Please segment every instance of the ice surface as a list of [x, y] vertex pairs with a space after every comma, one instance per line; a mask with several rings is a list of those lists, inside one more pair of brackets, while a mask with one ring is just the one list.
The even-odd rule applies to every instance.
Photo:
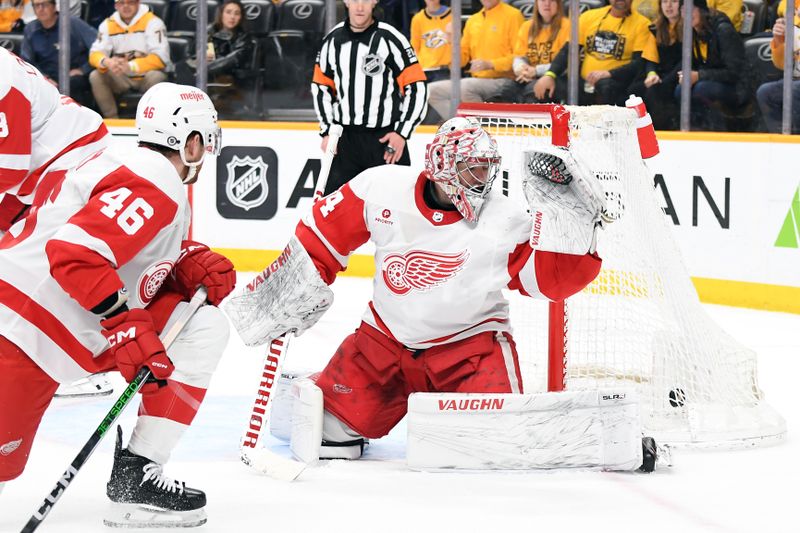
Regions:
[[[494, 531], [625, 532], [800, 532], [800, 517], [795, 509], [800, 481], [800, 446], [794, 432], [800, 423], [800, 403], [795, 392], [800, 371], [800, 316], [706, 305], [713, 318], [740, 341], [758, 351], [760, 383], [769, 403], [786, 418], [789, 431], [786, 441], [775, 447], [732, 452], [673, 451], [674, 468], [650, 475], [590, 472], [421, 473], [409, 471], [404, 464], [405, 427], [402, 423], [388, 436], [372, 443], [362, 461], [348, 462], [337, 461], [306, 470], [294, 484], [259, 476], [238, 461], [238, 443], [260, 375], [263, 350], [244, 347], [234, 334], [199, 415], [173, 454], [165, 473], [208, 492], [208, 523], [196, 531], [211, 532], [261, 531], [272, 533], [294, 531], [355, 532], [435, 531], [440, 532]], [[45, 416], [25, 472], [0, 494], [0, 533], [19, 531], [109, 408], [113, 397], [88, 400], [55, 400]], [[320, 369], [343, 337], [356, 327], [371, 292], [371, 280], [343, 277], [334, 284], [336, 303], [318, 325], [291, 345], [285, 369]], [[106, 507], [105, 486], [112, 463], [113, 439], [107, 437], [38, 531], [57, 533], [110, 531], [102, 525], [102, 513]], [[136, 413], [133, 406], [121, 418], [127, 437], [130, 433]], [[288, 455], [287, 447], [270, 440], [272, 450]]]

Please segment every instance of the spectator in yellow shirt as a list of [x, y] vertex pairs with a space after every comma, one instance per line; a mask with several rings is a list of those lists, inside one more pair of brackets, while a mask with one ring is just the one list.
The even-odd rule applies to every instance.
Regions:
[[29, 0], [0, 0], [0, 33], [7, 33], [11, 32], [22, 33], [25, 23], [36, 18]]
[[[517, 89], [512, 68], [514, 42], [524, 18], [519, 10], [499, 0], [480, 0], [483, 7], [480, 11], [470, 16], [465, 25], [461, 42], [461, 66], [469, 65], [470, 76], [461, 80], [461, 101], [466, 102], [503, 101], [511, 102], [515, 100]], [[450, 80], [441, 80], [429, 85], [429, 107], [434, 109], [442, 119], [450, 118], [451, 86]]]
[[146, 5], [140, 5], [140, 0], [117, 0], [115, 4], [116, 12], [100, 24], [97, 39], [90, 50], [89, 63], [96, 69], [89, 74], [93, 95], [104, 118], [117, 118], [118, 110], [115, 96], [134, 89], [143, 93], [154, 85], [167, 79], [166, 70], [171, 67], [170, 60], [170, 51], [164, 22], [149, 10]]
[[[520, 99], [527, 103], [540, 101], [535, 96], [533, 92], [534, 82], [548, 71], [555, 56], [569, 39], [570, 27], [570, 20], [564, 16], [563, 0], [536, 0], [531, 19], [525, 22], [520, 28], [514, 50], [514, 58], [512, 66], [516, 81], [523, 85]], [[560, 93], [545, 101], [564, 101], [566, 94], [566, 77], [558, 85]]]
[[[613, 0], [610, 6], [589, 10], [581, 15], [579, 21], [579, 42], [584, 54], [580, 69], [581, 83], [579, 98], [580, 104], [600, 104], [623, 105], [628, 95], [627, 89], [643, 70], [645, 61], [658, 62], [658, 56], [655, 39], [649, 29], [649, 20], [640, 14], [631, 11], [631, 0]], [[553, 95], [556, 87], [556, 78], [567, 70], [568, 47], [564, 46], [553, 61], [550, 70], [538, 80], [534, 88], [534, 93], [539, 100]]]
[[425, 0], [426, 7], [414, 15], [411, 21], [410, 30], [410, 42], [416, 54], [420, 65], [423, 69], [429, 83], [440, 80], [449, 78], [449, 68], [451, 60], [451, 48], [449, 33], [452, 18], [451, 9], [446, 6], [442, 6], [440, 0]]

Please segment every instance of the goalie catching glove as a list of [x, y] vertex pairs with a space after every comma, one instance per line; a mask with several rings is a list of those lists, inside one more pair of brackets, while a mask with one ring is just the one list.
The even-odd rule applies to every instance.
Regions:
[[292, 330], [298, 336], [316, 323], [333, 302], [333, 293], [321, 277], [307, 252], [297, 238], [293, 237], [281, 255], [244, 288], [242, 292], [230, 298], [224, 307], [242, 339], [249, 346], [262, 345]]
[[621, 214], [621, 204], [613, 203], [619, 210], [609, 209], [606, 194], [593, 172], [567, 149], [553, 146], [547, 146], [525, 153], [523, 191], [528, 202], [532, 217], [531, 247], [538, 250], [578, 255], [594, 252], [596, 247], [596, 232], [598, 227], [616, 220]]

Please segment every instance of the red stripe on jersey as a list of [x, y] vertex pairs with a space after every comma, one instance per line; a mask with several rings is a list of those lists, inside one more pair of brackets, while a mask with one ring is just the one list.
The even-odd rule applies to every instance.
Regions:
[[527, 241], [517, 245], [513, 251], [509, 254], [508, 265], [508, 272], [511, 279], [507, 286], [512, 290], [517, 290], [525, 296], [530, 296], [524, 287], [519, 275], [528, 262], [533, 252]]
[[346, 256], [368, 240], [370, 234], [365, 218], [364, 201], [353, 192], [348, 183], [314, 205], [312, 213], [317, 229], [339, 255]]
[[414, 196], [416, 205], [420, 213], [434, 226], [442, 226], [456, 223], [464, 218], [456, 209], [446, 210], [435, 209], [428, 206], [424, 199], [424, 191], [428, 181], [427, 174], [424, 170], [418, 177], [415, 186]]
[[126, 167], [122, 166], [113, 171], [97, 183], [87, 204], [70, 218], [69, 223], [79, 227], [92, 236], [106, 243], [114, 254], [118, 267], [128, 262], [153, 240], [156, 235], [173, 222], [178, 208], [176, 203], [153, 183], [137, 175]]
[[28, 173], [28, 169], [14, 169], [0, 168], [0, 193], [1, 193], [15, 186], [23, 180]]
[[328, 285], [332, 284], [336, 276], [343, 268], [335, 256], [333, 256], [327, 247], [311, 229], [302, 222], [296, 226], [295, 234], [300, 242], [307, 252], [323, 280]]
[[452, 334], [437, 338], [423, 341], [419, 344], [434, 343], [444, 343], [449, 340], [481, 325], [493, 322], [502, 324], [507, 323], [507, 319], [503, 318], [488, 318], [474, 325]]
[[[0, 113], [4, 114], [4, 127], [0, 134], [5, 133], [0, 139], [0, 155], [30, 155], [32, 146], [31, 131], [31, 106], [24, 94], [15, 87], [11, 87], [9, 91], [0, 101]], [[9, 74], [4, 72], [4, 76]]]
[[536, 277], [539, 291], [549, 299], [553, 301], [560, 301], [578, 292], [584, 288], [596, 278], [602, 266], [602, 260], [596, 254], [574, 255], [557, 253], [553, 252], [537, 251], [534, 258]]
[[206, 389], [196, 387], [169, 379], [164, 387], [143, 393], [139, 414], [172, 420], [181, 424], [190, 425], [206, 394]]
[[85, 310], [90, 310], [123, 287], [123, 283], [114, 269], [107, 259], [98, 253], [82, 245], [55, 239], [46, 244], [45, 249], [50, 266], [50, 274], [64, 291], [80, 304]]
[[66, 353], [82, 368], [88, 372], [96, 372], [100, 367], [107, 366], [102, 364], [101, 358], [95, 359], [91, 351], [84, 346], [53, 314], [16, 288], [4, 281], [0, 280], [0, 302], [39, 330], [56, 344]]
[[97, 130], [81, 137], [61, 150], [61, 151], [31, 173], [20, 186], [18, 196], [27, 196], [33, 192], [41, 175], [52, 163], [65, 154], [77, 148], [85, 146], [103, 139], [109, 133], [104, 123], [101, 123]]
[[[445, 343], [450, 339], [464, 333], [481, 325], [492, 322], [501, 323], [506, 323], [507, 319], [497, 318], [488, 318], [476, 324], [455, 333], [438, 338], [422, 341], [416, 344], [434, 344]], [[391, 332], [388, 327], [378, 314], [371, 300], [368, 305], [370, 310], [372, 313], [376, 324], [383, 334], [395, 341], [402, 344]]]

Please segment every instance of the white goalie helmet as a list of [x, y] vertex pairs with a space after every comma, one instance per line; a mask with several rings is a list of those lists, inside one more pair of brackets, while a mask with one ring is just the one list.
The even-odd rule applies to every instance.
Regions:
[[[173, 149], [179, 152], [184, 165], [192, 169], [185, 180], [188, 184], [192, 181], [206, 154], [219, 155], [221, 148], [221, 132], [217, 120], [217, 112], [212, 101], [206, 93], [192, 86], [163, 82], [152, 86], [142, 97], [138, 103], [135, 122], [139, 141]], [[201, 136], [204, 148], [204, 156], [198, 162], [188, 162], [183, 149], [188, 138], [194, 132], [198, 132]]]
[[429, 179], [439, 184], [456, 208], [468, 222], [477, 222], [484, 201], [499, 171], [501, 159], [496, 143], [475, 118], [456, 117], [447, 121], [439, 128], [433, 140], [426, 148], [425, 166]]

